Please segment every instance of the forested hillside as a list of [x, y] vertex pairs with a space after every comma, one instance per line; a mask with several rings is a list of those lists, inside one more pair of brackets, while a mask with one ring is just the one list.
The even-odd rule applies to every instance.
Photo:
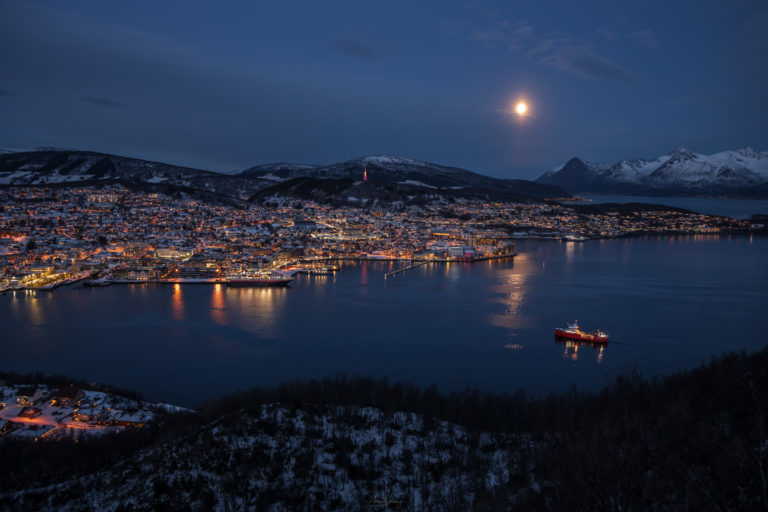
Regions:
[[344, 378], [288, 383], [272, 389], [254, 389], [202, 405], [196, 413], [170, 414], [148, 429], [76, 442], [37, 443], [6, 441], [0, 445], [4, 460], [25, 462], [0, 465], [0, 508], [7, 510], [360, 510], [373, 505], [382, 510], [763, 510], [767, 509], [768, 456], [768, 348], [754, 354], [727, 354], [693, 370], [650, 380], [633, 371], [618, 376], [599, 394], [577, 391], [532, 398], [522, 394], [488, 394], [472, 391], [444, 395], [433, 388], [421, 390], [411, 385], [364, 378]]

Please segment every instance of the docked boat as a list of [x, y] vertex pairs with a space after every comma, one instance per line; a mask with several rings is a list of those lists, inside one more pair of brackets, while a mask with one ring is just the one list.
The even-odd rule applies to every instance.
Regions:
[[332, 275], [336, 272], [340, 270], [340, 265], [316, 265], [318, 266], [308, 267], [307, 273], [311, 275]]
[[281, 272], [270, 272], [259, 271], [255, 272], [247, 272], [236, 274], [227, 275], [225, 281], [228, 286], [253, 287], [271, 286], [275, 287], [282, 286], [287, 286], [294, 278]]
[[555, 339], [567, 339], [595, 343], [607, 343], [609, 336], [601, 330], [599, 330], [592, 332], [586, 332], [581, 330], [576, 320], [565, 328], [555, 328]]
[[211, 283], [218, 283], [222, 281], [222, 276], [219, 268], [187, 266], [179, 266], [164, 276], [163, 281], [171, 283], [198, 283], [202, 284]]

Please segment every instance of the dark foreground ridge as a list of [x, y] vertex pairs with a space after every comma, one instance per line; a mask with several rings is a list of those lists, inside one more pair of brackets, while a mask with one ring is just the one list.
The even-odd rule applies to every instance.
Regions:
[[288, 383], [275, 388], [246, 391], [201, 406], [197, 413], [169, 414], [147, 429], [73, 442], [3, 442], [0, 447], [5, 463], [0, 465], [0, 510], [625, 510], [766, 510], [768, 499], [768, 348], [753, 354], [727, 354], [693, 370], [649, 380], [632, 371], [618, 376], [599, 394], [575, 390], [531, 399], [524, 394], [440, 393], [433, 387], [421, 390], [409, 384], [362, 378], [340, 378]]

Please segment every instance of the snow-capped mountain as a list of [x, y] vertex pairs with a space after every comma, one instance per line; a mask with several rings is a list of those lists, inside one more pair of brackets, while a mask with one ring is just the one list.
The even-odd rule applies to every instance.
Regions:
[[733, 151], [727, 151], [708, 156], [692, 153], [681, 148], [674, 151], [669, 159], [648, 175], [651, 184], [658, 187], [673, 186], [687, 186], [698, 188], [711, 186], [732, 187], [755, 186], [768, 181], [768, 153], [761, 153], [749, 148]]
[[615, 180], [619, 182], [639, 184], [651, 172], [663, 164], [669, 159], [669, 155], [663, 155], [655, 159], [649, 161], [637, 158], [629, 160], [622, 160], [604, 170], [602, 174], [605, 178]]
[[[226, 174], [95, 152], [39, 148], [31, 151], [0, 153], [0, 186], [41, 186], [96, 185], [106, 183], [117, 183], [151, 189], [162, 193], [181, 192], [216, 200], [247, 200], [264, 191], [271, 195], [290, 195], [297, 192], [299, 196], [310, 198], [331, 197], [326, 193], [315, 195], [316, 186], [305, 180], [321, 180], [319, 187], [323, 189], [345, 190], [353, 184], [363, 184], [363, 171], [367, 168], [366, 195], [370, 200], [397, 201], [410, 197], [419, 197], [426, 200], [450, 200], [457, 197], [525, 201], [569, 196], [562, 188], [523, 180], [509, 180], [493, 178], [462, 169], [393, 156], [367, 156], [344, 162], [322, 165], [302, 164], [281, 162], [254, 166], [238, 174]], [[305, 179], [296, 188], [292, 180]], [[360, 196], [358, 189], [351, 196]], [[276, 186], [279, 190], [269, 191]]]
[[323, 201], [345, 202], [350, 196], [366, 204], [371, 204], [377, 200], [389, 202], [402, 201], [450, 201], [454, 198], [483, 198], [497, 200], [527, 200], [569, 196], [560, 188], [524, 180], [508, 180], [489, 177], [463, 169], [389, 155], [365, 156], [343, 162], [324, 165], [309, 165], [281, 163], [260, 165], [244, 171], [240, 175], [281, 182], [258, 193], [258, 198], [263, 199], [276, 196], [286, 196]]
[[463, 169], [389, 155], [365, 156], [348, 161], [324, 165], [310, 165], [281, 163], [260, 165], [241, 172], [242, 175], [263, 177], [274, 176], [285, 180], [305, 177], [339, 179], [362, 179], [364, 168], [368, 171], [368, 180], [410, 181], [419, 182], [431, 187], [464, 186], [468, 187], [485, 186], [499, 186], [502, 180], [481, 175]]
[[610, 164], [588, 162], [578, 158], [573, 158], [560, 168], [549, 171], [540, 177], [536, 182], [540, 183], [555, 184], [567, 190], [579, 190], [583, 183], [590, 183], [596, 179], [603, 172], [609, 168]]
[[258, 190], [269, 185], [268, 181], [230, 175], [155, 162], [87, 151], [47, 149], [0, 154], [0, 186], [43, 186], [92, 185], [106, 183], [139, 184], [162, 191], [179, 191], [206, 195], [212, 198], [246, 199]]
[[562, 186], [572, 192], [666, 194], [672, 193], [687, 194], [716, 194], [753, 195], [758, 186], [768, 184], [768, 153], [747, 148], [708, 155], [697, 154], [684, 148], [677, 148], [669, 153], [650, 160], [638, 159], [622, 160], [612, 165], [593, 164], [577, 158], [572, 159], [562, 167], [545, 173], [536, 182]]

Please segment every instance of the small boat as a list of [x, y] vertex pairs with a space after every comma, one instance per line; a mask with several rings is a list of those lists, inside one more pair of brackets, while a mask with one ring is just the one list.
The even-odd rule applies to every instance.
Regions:
[[571, 324], [569, 324], [567, 328], [555, 328], [555, 339], [566, 339], [589, 342], [596, 343], [607, 343], [609, 337], [607, 334], [600, 330], [593, 332], [586, 332], [581, 330], [576, 320]]

